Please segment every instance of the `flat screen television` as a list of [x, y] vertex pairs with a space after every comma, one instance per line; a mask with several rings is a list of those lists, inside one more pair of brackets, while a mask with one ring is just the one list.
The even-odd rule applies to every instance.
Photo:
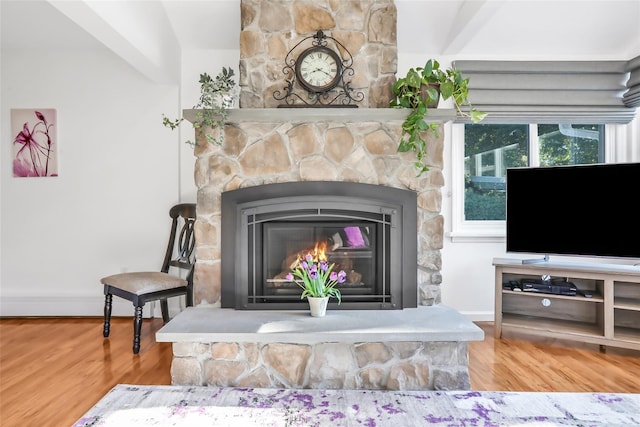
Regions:
[[506, 169], [506, 251], [510, 253], [543, 254], [547, 260], [549, 255], [557, 255], [640, 259], [640, 163], [606, 164], [516, 168]]

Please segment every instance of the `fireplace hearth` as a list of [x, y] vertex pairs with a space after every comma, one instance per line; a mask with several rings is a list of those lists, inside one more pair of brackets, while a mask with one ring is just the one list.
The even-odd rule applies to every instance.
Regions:
[[417, 306], [416, 255], [417, 251], [416, 226], [416, 195], [413, 191], [369, 184], [342, 182], [314, 182], [271, 184], [229, 191], [222, 194], [222, 307], [249, 310], [281, 310], [306, 308], [306, 302], [300, 299], [301, 289], [294, 283], [285, 279], [296, 259], [311, 251], [322, 250], [337, 270], [344, 270], [347, 274], [347, 281], [339, 286], [342, 293], [342, 303], [330, 302], [330, 309], [399, 309]]

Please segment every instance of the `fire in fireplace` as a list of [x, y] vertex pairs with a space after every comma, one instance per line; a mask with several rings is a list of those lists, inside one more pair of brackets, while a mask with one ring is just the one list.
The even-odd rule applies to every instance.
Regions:
[[333, 299], [329, 306], [333, 309], [399, 309], [417, 306], [417, 245], [416, 194], [412, 191], [376, 185], [342, 182], [293, 182], [256, 186], [222, 193], [222, 307], [241, 309], [306, 309], [308, 304], [300, 299], [301, 290], [296, 284], [286, 279], [297, 258], [311, 251], [323, 251], [328, 262], [335, 264], [335, 270], [345, 270], [348, 280], [338, 285], [342, 294], [342, 302], [339, 306]]

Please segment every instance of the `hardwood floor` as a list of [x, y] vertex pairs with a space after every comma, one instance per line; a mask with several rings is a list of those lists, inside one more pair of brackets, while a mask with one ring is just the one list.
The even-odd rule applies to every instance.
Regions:
[[172, 358], [171, 343], [155, 343], [154, 334], [162, 325], [162, 319], [144, 319], [141, 334], [141, 347], [139, 355], [132, 354], [133, 322], [131, 318], [112, 318], [110, 339], [102, 338], [102, 318], [61, 318], [57, 319], [0, 319], [0, 425], [13, 427], [24, 426], [44, 426], [59, 427], [70, 426], [76, 421], [116, 384], [170, 384], [170, 366]]
[[512, 334], [504, 334], [501, 340], [494, 340], [493, 322], [478, 323], [485, 333], [485, 340], [481, 342], [470, 342], [469, 347], [469, 359], [471, 386], [473, 390], [569, 392], [603, 392], [640, 393], [640, 352], [636, 351], [607, 347], [606, 353], [598, 351], [600, 346], [552, 339]]
[[[144, 320], [140, 355], [132, 355], [132, 320], [128, 318], [113, 318], [110, 339], [102, 339], [102, 318], [20, 318], [16, 319], [0, 319], [0, 423], [3, 427], [26, 426], [70, 426], [88, 410], [109, 390], [118, 383], [133, 384], [170, 384], [171, 343], [155, 343], [154, 334], [162, 325], [161, 319]], [[532, 391], [613, 392], [640, 393], [640, 352], [626, 351], [609, 348], [607, 353], [600, 353], [597, 347], [557, 341], [513, 336], [494, 341], [492, 323], [477, 323], [485, 332], [485, 341], [470, 343], [469, 350], [471, 385], [473, 390]]]

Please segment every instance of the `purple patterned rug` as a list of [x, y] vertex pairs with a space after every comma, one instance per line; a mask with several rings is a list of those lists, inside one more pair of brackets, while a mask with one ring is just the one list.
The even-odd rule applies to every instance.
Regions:
[[275, 426], [281, 427], [312, 426], [402, 427], [427, 425], [450, 426], [640, 426], [640, 394], [590, 393], [537, 393], [515, 392], [345, 390], [221, 388], [217, 387], [117, 385], [80, 419], [72, 427], [105, 426]]

